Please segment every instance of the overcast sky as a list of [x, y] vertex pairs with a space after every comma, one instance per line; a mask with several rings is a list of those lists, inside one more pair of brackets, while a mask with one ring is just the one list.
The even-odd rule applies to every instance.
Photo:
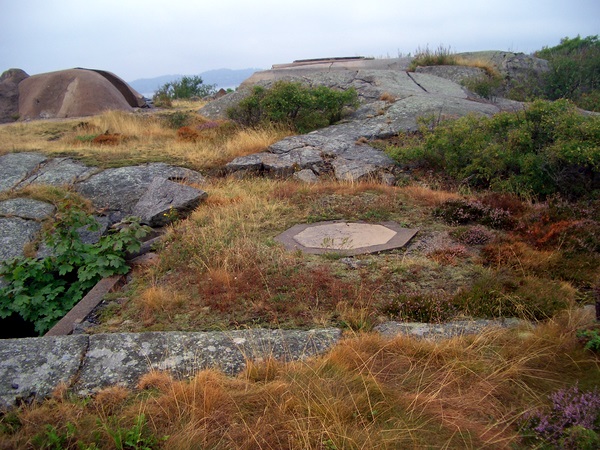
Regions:
[[0, 73], [9, 68], [21, 68], [31, 75], [74, 67], [82, 67], [109, 70], [128, 81], [168, 74], [194, 75], [212, 69], [270, 68], [272, 64], [284, 63], [299, 59], [338, 56], [394, 57], [427, 47], [434, 49], [441, 45], [456, 51], [499, 50], [530, 53], [543, 47], [557, 45], [562, 37], [586, 36], [600, 34], [600, 0], [331, 0], [0, 0]]

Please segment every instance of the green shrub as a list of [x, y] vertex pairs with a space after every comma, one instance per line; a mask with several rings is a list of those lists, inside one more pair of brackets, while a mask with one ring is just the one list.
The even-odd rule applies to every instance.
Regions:
[[190, 125], [192, 121], [192, 115], [190, 112], [182, 111], [177, 111], [172, 113], [168, 113], [161, 116], [161, 118], [168, 127], [174, 129], [178, 129]]
[[215, 92], [215, 85], [205, 85], [201, 77], [199, 76], [184, 76], [180, 79], [172, 82], [168, 82], [161, 86], [155, 93], [153, 97], [153, 102], [159, 106], [169, 106], [171, 100], [178, 99], [189, 99], [193, 97], [198, 97], [202, 98]]
[[526, 111], [500, 113], [490, 117], [471, 115], [430, 125], [422, 120], [420, 124], [421, 142], [409, 148], [389, 148], [390, 155], [402, 162], [414, 161], [446, 173], [462, 183], [475, 187], [513, 193], [524, 196], [546, 196], [557, 193], [573, 198], [581, 197], [598, 188], [598, 173], [600, 169], [600, 117], [581, 114], [573, 104], [565, 100], [552, 102], [537, 100]]
[[254, 86], [251, 94], [240, 102], [237, 106], [231, 108], [226, 112], [229, 118], [245, 126], [254, 126], [266, 122], [282, 124], [303, 133], [330, 125], [340, 120], [347, 108], [355, 108], [358, 104], [358, 97], [355, 89], [351, 88], [345, 91], [337, 91], [324, 86], [308, 87], [296, 82], [277, 81], [270, 89], [260, 86]]
[[122, 221], [120, 229], [104, 236], [95, 244], [83, 243], [77, 230], [84, 227], [91, 231], [98, 230], [98, 222], [92, 217], [68, 203], [64, 203], [57, 214], [52, 234], [48, 234], [45, 240], [53, 250], [53, 255], [41, 259], [31, 258], [17, 258], [0, 264], [0, 276], [4, 277], [8, 285], [0, 289], [0, 318], [5, 318], [15, 314], [34, 324], [36, 332], [42, 334], [52, 327], [54, 323], [65, 315], [101, 278], [117, 274], [125, 274], [130, 270], [125, 260], [125, 253], [139, 250], [140, 240], [147, 232], [148, 228], [140, 225], [136, 219], [129, 219]]
[[[600, 93], [600, 41], [597, 35], [584, 38], [579, 37], [573, 38], [564, 37], [558, 46], [549, 48], [545, 47], [534, 55], [549, 61], [551, 70], [547, 74], [545, 78], [545, 97], [551, 100], [562, 98], [570, 99], [583, 108], [595, 111], [600, 111], [600, 104], [597, 100]], [[596, 99], [595, 103], [589, 99]]]
[[482, 275], [471, 286], [460, 291], [454, 298], [452, 302], [457, 309], [468, 315], [475, 317], [493, 318], [504, 317], [516, 317], [528, 320], [546, 320], [573, 303], [573, 296], [561, 282], [557, 281], [520, 275], [507, 271], [491, 271]]

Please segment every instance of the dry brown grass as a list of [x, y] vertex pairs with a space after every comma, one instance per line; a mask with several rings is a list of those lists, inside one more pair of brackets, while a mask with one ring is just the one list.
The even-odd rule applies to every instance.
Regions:
[[436, 190], [429, 187], [416, 184], [412, 184], [401, 188], [401, 191], [416, 202], [427, 207], [435, 207], [439, 206], [445, 202], [451, 200], [457, 200], [462, 198], [459, 194], [445, 190]]
[[[264, 150], [273, 143], [290, 134], [289, 130], [273, 127], [254, 129], [237, 128], [223, 121], [213, 122], [209, 128], [201, 128], [209, 121], [192, 111], [185, 112], [191, 122], [190, 129], [199, 134], [197, 139], [179, 139], [176, 129], [170, 128], [160, 112], [152, 113], [128, 113], [117, 111], [110, 111], [100, 115], [86, 118], [45, 121], [41, 120], [28, 123], [7, 124], [0, 127], [0, 139], [3, 144], [0, 155], [13, 151], [39, 151], [51, 155], [71, 155], [93, 165], [114, 166], [154, 161], [164, 161], [202, 170], [218, 167], [237, 157]], [[111, 145], [100, 145], [94, 142], [101, 139]]]
[[[390, 449], [444, 448], [453, 449], [476, 448], [509, 449], [519, 445], [518, 423], [524, 412], [544, 404], [550, 392], [579, 380], [581, 387], [597, 385], [600, 369], [598, 357], [584, 351], [574, 335], [577, 329], [591, 322], [592, 317], [579, 310], [571, 310], [542, 325], [511, 330], [494, 329], [475, 335], [432, 342], [401, 336], [388, 340], [373, 334], [349, 336], [324, 356], [310, 360], [285, 364], [272, 359], [250, 363], [237, 378], [229, 378], [214, 370], [201, 370], [189, 380], [178, 380], [164, 372], [151, 372], [140, 379], [137, 390], [129, 393], [118, 387], [104, 389], [89, 402], [82, 402], [63, 393], [39, 405], [21, 408], [16, 414], [20, 426], [16, 429], [0, 428], [0, 448], [26, 448], [32, 437], [49, 425], [64, 433], [70, 422], [76, 431], [69, 442], [89, 445], [95, 441], [99, 449], [112, 448], [113, 443], [106, 430], [118, 423], [127, 429], [141, 413], [147, 418], [147, 432], [157, 437], [169, 436], [159, 448], [182, 449], [206, 448], [221, 449], [317, 449], [350, 448]], [[7, 423], [7, 415], [0, 421]]]
[[458, 56], [456, 60], [456, 65], [460, 65], [478, 68], [483, 70], [491, 77], [502, 77], [496, 65], [492, 63], [489, 59], [479, 58], [467, 58]]
[[169, 315], [173, 311], [183, 306], [183, 300], [180, 294], [161, 286], [150, 286], [142, 291], [134, 300], [136, 306], [140, 311], [142, 317], [145, 322], [152, 322], [157, 314], [164, 314]]

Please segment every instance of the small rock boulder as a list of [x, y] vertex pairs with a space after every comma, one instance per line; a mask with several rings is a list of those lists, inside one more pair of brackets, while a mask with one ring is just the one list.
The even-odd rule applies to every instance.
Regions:
[[164, 178], [157, 178], [154, 179], [133, 209], [133, 215], [141, 217], [141, 222], [147, 224], [152, 227], [158, 227], [166, 225], [174, 219], [174, 215], [179, 218], [193, 209], [204, 199], [207, 197], [207, 193], [201, 190], [174, 182]]
[[16, 121], [19, 117], [18, 101], [19, 95], [18, 84], [30, 75], [19, 69], [9, 69], [0, 75], [0, 123], [6, 123]]
[[109, 72], [84, 69], [70, 69], [40, 74], [28, 77], [18, 84], [19, 98], [19, 113], [21, 119], [60, 118], [87, 116], [94, 115], [109, 110], [117, 110], [130, 111], [135, 107], [143, 106], [143, 97], [128, 86], [125, 82], [115, 75]]

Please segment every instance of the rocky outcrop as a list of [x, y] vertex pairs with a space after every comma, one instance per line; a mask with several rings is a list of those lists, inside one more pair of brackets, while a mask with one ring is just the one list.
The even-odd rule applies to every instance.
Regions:
[[221, 332], [182, 332], [124, 333], [66, 336], [0, 340], [0, 409], [9, 408], [17, 404], [45, 398], [61, 384], [68, 386], [72, 392], [81, 395], [88, 395], [110, 385], [118, 385], [134, 388], [141, 376], [152, 370], [167, 371], [180, 378], [187, 377], [205, 368], [217, 368], [230, 375], [238, 374], [249, 360], [256, 361], [272, 358], [283, 361], [303, 359], [325, 352], [341, 339], [341, 330], [329, 328], [309, 331], [256, 329]]
[[14, 121], [19, 118], [19, 105], [18, 100], [19, 96], [18, 85], [21, 81], [30, 76], [21, 69], [9, 69], [0, 75], [0, 123], [5, 123]]
[[[69, 158], [50, 158], [38, 153], [10, 153], [0, 157], [0, 192], [15, 191], [15, 197], [0, 203], [0, 261], [22, 255], [24, 246], [35, 238], [41, 227], [40, 222], [54, 213], [54, 206], [44, 202], [18, 196], [18, 190], [32, 184], [44, 184], [56, 186], [70, 186], [90, 200], [100, 214], [96, 217], [103, 231], [111, 225], [126, 216], [137, 215], [146, 223], [152, 226], [164, 226], [175, 215], [183, 218], [208, 195], [202, 190], [183, 183], [199, 185], [205, 182], [203, 176], [195, 171], [162, 163], [157, 163], [103, 170], [87, 166]], [[81, 230], [82, 239], [86, 242], [93, 242], [100, 237], [100, 233]], [[42, 247], [40, 256], [50, 254], [52, 250]]]
[[109, 110], [118, 110], [129, 111], [145, 105], [143, 97], [115, 75], [109, 72], [99, 70], [77, 69], [68, 69], [59, 71], [35, 75], [26, 78], [18, 84], [18, 112], [21, 119], [58, 118], [88, 116], [96, 114]]
[[355, 180], [373, 178], [392, 183], [398, 167], [385, 153], [368, 145], [371, 140], [389, 137], [399, 132], [416, 130], [418, 117], [431, 115], [437, 119], [475, 114], [491, 115], [505, 109], [521, 108], [521, 103], [508, 101], [492, 103], [480, 99], [456, 82], [430, 74], [407, 72], [410, 57], [386, 60], [366, 60], [338, 61], [323, 63], [299, 64], [257, 73], [243, 84], [239, 90], [209, 104], [201, 109], [198, 113], [213, 118], [223, 117], [229, 107], [248, 95], [252, 86], [256, 84], [267, 86], [278, 80], [298, 81], [313, 86], [326, 86], [342, 90], [353, 88], [358, 92], [360, 103], [358, 110], [339, 123], [304, 135], [289, 137], [272, 145], [264, 152], [238, 158], [226, 165], [231, 172], [256, 172], [277, 176], [287, 176], [303, 170], [303, 178], [313, 179], [305, 172], [311, 170], [316, 177], [331, 176], [339, 180]]
[[[304, 331], [255, 329], [218, 332], [161, 332], [58, 336], [35, 338], [0, 340], [0, 409], [7, 409], [19, 404], [43, 399], [48, 396], [60, 385], [65, 386], [73, 393], [86, 396], [113, 385], [135, 388], [141, 376], [153, 370], [167, 371], [177, 378], [186, 378], [205, 368], [215, 368], [233, 376], [244, 369], [248, 361], [260, 362], [268, 358], [286, 362], [305, 359], [325, 353], [342, 339], [342, 331], [333, 327]], [[500, 320], [465, 320], [441, 324], [388, 322], [378, 325], [375, 330], [387, 339], [403, 334], [419, 339], [438, 340], [464, 335], [478, 333], [491, 328], [531, 327], [532, 325], [516, 319]]]

